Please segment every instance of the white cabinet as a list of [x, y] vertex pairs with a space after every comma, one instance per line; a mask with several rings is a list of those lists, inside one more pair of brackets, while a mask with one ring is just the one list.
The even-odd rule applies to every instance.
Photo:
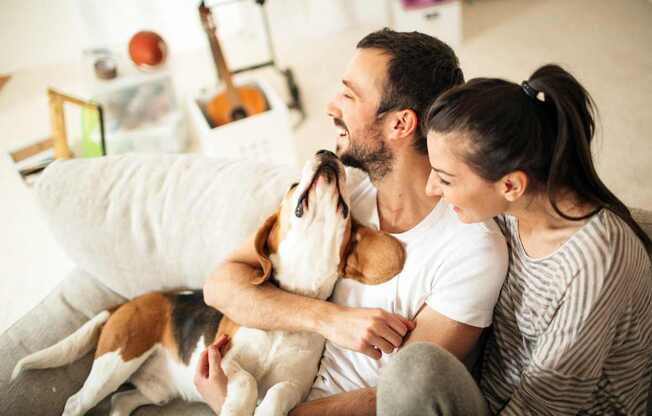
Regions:
[[393, 29], [399, 31], [416, 31], [428, 34], [445, 42], [454, 48], [460, 45], [462, 34], [462, 5], [460, 0], [453, 0], [434, 2], [423, 1], [414, 3], [421, 3], [421, 6], [414, 6], [404, 7], [402, 1], [398, 0], [389, 0]]

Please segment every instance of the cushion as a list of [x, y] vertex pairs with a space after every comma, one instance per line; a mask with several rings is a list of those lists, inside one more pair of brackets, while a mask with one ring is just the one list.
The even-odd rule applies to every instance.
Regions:
[[200, 155], [139, 156], [128, 155], [89, 159], [77, 159], [55, 162], [46, 169], [36, 186], [38, 201], [56, 239], [74, 262], [121, 296], [132, 298], [145, 292], [185, 287], [200, 288], [217, 264], [246, 240], [278, 206], [283, 195], [289, 186], [301, 174], [297, 169], [255, 162], [208, 158]]
[[[648, 235], [652, 239], [652, 211], [639, 209], [631, 209], [632, 216]], [[648, 404], [647, 415], [652, 416], [652, 382], [651, 387], [650, 395], [648, 399]]]
[[634, 208], [633, 207], [630, 211], [634, 219], [642, 228], [651, 239], [652, 237], [652, 211]]

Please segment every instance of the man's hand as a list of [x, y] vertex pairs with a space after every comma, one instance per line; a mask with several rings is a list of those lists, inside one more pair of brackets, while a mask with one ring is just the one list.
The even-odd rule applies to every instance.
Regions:
[[221, 366], [222, 355], [220, 350], [229, 343], [229, 339], [226, 335], [222, 335], [217, 341], [202, 352], [198, 363], [193, 381], [197, 389], [200, 394], [215, 413], [219, 413], [226, 397], [228, 380]]
[[399, 315], [388, 312], [382, 309], [352, 308], [336, 306], [337, 313], [327, 316], [321, 334], [332, 342], [344, 348], [363, 353], [376, 360], [380, 359], [383, 353], [389, 354], [402, 345], [405, 336], [416, 327], [416, 323]]

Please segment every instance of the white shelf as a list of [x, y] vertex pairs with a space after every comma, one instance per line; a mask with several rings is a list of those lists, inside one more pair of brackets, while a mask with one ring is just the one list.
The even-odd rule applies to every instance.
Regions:
[[451, 0], [437, 3], [428, 6], [411, 8], [404, 8], [399, 0], [390, 0], [391, 5], [390, 9], [392, 17], [392, 24], [394, 29], [398, 31], [416, 31], [428, 34], [445, 42], [454, 49], [460, 45], [462, 34], [462, 5], [460, 0]]

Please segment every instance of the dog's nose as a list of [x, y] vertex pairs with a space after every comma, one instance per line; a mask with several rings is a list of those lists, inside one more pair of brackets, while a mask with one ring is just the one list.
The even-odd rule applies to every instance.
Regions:
[[322, 150], [317, 151], [316, 155], [331, 157], [336, 158], [336, 155], [331, 151], [324, 149], [320, 149]]

